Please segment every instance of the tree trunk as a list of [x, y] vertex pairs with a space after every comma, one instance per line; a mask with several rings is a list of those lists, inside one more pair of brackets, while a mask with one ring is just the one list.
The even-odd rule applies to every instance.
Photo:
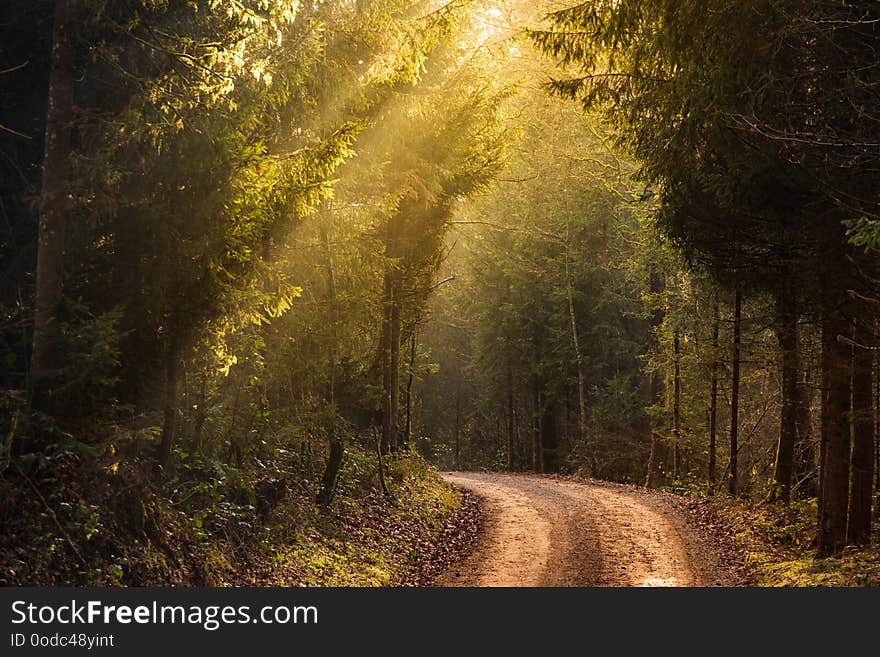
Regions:
[[515, 438], [514, 434], [515, 430], [513, 379], [513, 368], [508, 360], [507, 367], [507, 471], [511, 473], [514, 469], [514, 448]]
[[207, 375], [203, 373], [201, 377], [201, 381], [199, 391], [199, 399], [193, 434], [193, 440], [194, 450], [196, 454], [202, 454], [204, 450], [203, 440], [204, 426], [207, 414]]
[[159, 461], [163, 470], [166, 474], [170, 465], [175, 438], [178, 412], [177, 405], [179, 361], [179, 354], [178, 339], [172, 331], [166, 351], [164, 414], [160, 448]]
[[728, 490], [731, 496], [738, 495], [738, 434], [739, 428], [738, 424], [739, 402], [741, 347], [741, 322], [742, 292], [738, 287], [735, 294], [734, 315], [731, 395], [730, 454], [730, 461], [728, 477]]
[[[650, 420], [651, 439], [645, 485], [652, 488], [659, 484], [666, 460], [666, 452], [661, 433], [661, 429], [655, 417]], [[663, 378], [655, 371], [649, 373], [650, 403], [652, 407], [657, 408], [660, 404], [664, 394]], [[665, 318], [665, 310], [661, 307], [657, 307], [651, 315], [649, 339], [650, 343], [649, 352], [656, 352], [658, 343], [657, 338], [657, 333]], [[662, 274], [655, 270], [650, 272], [649, 281], [649, 288], [652, 295], [660, 295], [665, 289], [665, 281]]]
[[[873, 353], [865, 348], [855, 345], [853, 349], [851, 478], [849, 504], [849, 516], [847, 526], [847, 544], [863, 546], [870, 544], [871, 532], [871, 518], [874, 453], [874, 422], [872, 404], [872, 369]], [[856, 321], [855, 342], [863, 346], [868, 340], [868, 332]]]
[[459, 470], [461, 466], [460, 456], [461, 454], [461, 442], [460, 438], [461, 428], [461, 389], [459, 385], [456, 394], [456, 412], [454, 430], [454, 469]]
[[680, 337], [678, 331], [676, 330], [673, 337], [673, 353], [674, 361], [673, 384], [673, 478], [678, 479], [681, 475], [681, 417], [680, 413], [681, 391], [680, 354]]
[[585, 379], [583, 359], [579, 338], [573, 296], [573, 289], [570, 272], [568, 248], [568, 235], [566, 235], [565, 269], [566, 287], [571, 337], [576, 362], [578, 398], [578, 417], [579, 439], [582, 443], [587, 440], [586, 403], [585, 394]]
[[718, 356], [720, 325], [720, 316], [717, 291], [716, 293], [713, 308], [712, 346], [713, 350], [712, 360], [710, 390], [709, 427], [709, 453], [708, 474], [709, 482], [714, 485], [716, 481], [717, 457], [717, 409], [719, 360]]
[[[647, 469], [646, 486], [650, 488], [656, 487], [665, 477], [665, 471], [664, 466], [667, 462], [667, 447], [663, 440], [661, 429], [656, 418], [651, 420], [651, 443]], [[657, 407], [664, 394], [664, 387], [663, 378], [656, 372], [651, 372], [650, 377], [650, 384], [652, 407]]]
[[54, 359], [51, 320], [62, 295], [70, 148], [70, 126], [72, 122], [74, 94], [74, 53], [76, 23], [75, 0], [57, 0], [54, 18], [52, 51], [39, 216], [33, 336], [29, 384], [31, 404], [45, 409], [50, 391], [45, 389], [46, 377], [55, 366]]
[[774, 474], [768, 501], [789, 504], [791, 497], [791, 488], [795, 447], [797, 434], [799, 353], [798, 355], [798, 318], [794, 291], [791, 285], [787, 285], [778, 291], [776, 302], [777, 325], [776, 330], [780, 350], [781, 370], [781, 411]]
[[316, 501], [318, 505], [325, 507], [329, 506], [335, 494], [338, 480], [338, 475], [342, 465], [344, 454], [344, 443], [336, 435], [334, 430], [329, 437], [329, 453], [328, 458], [323, 475], [321, 488], [317, 496]]
[[541, 428], [540, 432], [541, 444], [541, 456], [542, 468], [541, 472], [546, 473], [555, 473], [559, 471], [560, 463], [559, 455], [558, 432], [556, 414], [556, 403], [545, 396], [541, 414]]
[[405, 401], [405, 423], [402, 440], [404, 449], [409, 449], [412, 441], [412, 391], [414, 379], [414, 371], [416, 356], [416, 332], [414, 327], [410, 340], [410, 353]]
[[819, 556], [828, 556], [839, 553], [845, 546], [848, 503], [850, 445], [850, 430], [848, 418], [850, 407], [850, 347], [842, 342], [840, 338], [848, 334], [848, 326], [839, 308], [840, 292], [835, 289], [826, 292], [822, 325], [822, 390], [820, 464], [819, 531], [817, 545]]
[[379, 350], [382, 373], [382, 422], [381, 449], [383, 453], [389, 453], [392, 448], [393, 433], [392, 416], [392, 403], [391, 388], [392, 384], [391, 367], [391, 333], [393, 294], [393, 286], [392, 275], [390, 271], [385, 272], [383, 287], [382, 310], [382, 321]]
[[397, 451], [399, 444], [399, 437], [400, 429], [399, 424], [400, 398], [400, 346], [401, 324], [401, 307], [396, 288], [392, 295], [390, 342], [390, 391], [389, 400], [391, 451]]
[[543, 471], [543, 466], [541, 444], [541, 415], [543, 403], [542, 395], [537, 375], [533, 375], [532, 381], [534, 409], [532, 439], [532, 470], [539, 473]]
[[[337, 336], [336, 331], [337, 315], [336, 308], [337, 304], [335, 278], [331, 245], [327, 228], [325, 221], [330, 219], [323, 216], [320, 231], [325, 253], [325, 269], [327, 280], [327, 294], [331, 327], [330, 371], [328, 396], [331, 404], [335, 404], [337, 360], [336, 353]], [[331, 417], [328, 433], [329, 452], [322, 479], [321, 489], [316, 497], [317, 504], [324, 507], [329, 506], [333, 499], [337, 487], [338, 477], [345, 453], [343, 440], [339, 437], [336, 425], [336, 417]]]
[[794, 476], [798, 484], [797, 491], [800, 496], [805, 497], [817, 496], [818, 492], [816, 470], [816, 451], [814, 445], [812, 431], [812, 408], [809, 376], [810, 372], [808, 368], [802, 367], [801, 377], [797, 389], [797, 438], [795, 472]]
[[[880, 352], [874, 352], [874, 377], [873, 381], [874, 413], [874, 454], [875, 458], [874, 469], [874, 474], [875, 519], [880, 520]], [[877, 331], [877, 324], [875, 321], [875, 334]]]

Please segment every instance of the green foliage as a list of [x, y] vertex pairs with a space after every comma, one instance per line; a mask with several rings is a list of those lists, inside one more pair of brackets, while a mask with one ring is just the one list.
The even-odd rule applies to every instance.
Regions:
[[2, 580], [5, 584], [130, 585], [162, 584], [191, 585], [390, 585], [406, 575], [420, 555], [418, 547], [430, 544], [459, 505], [459, 496], [417, 457], [401, 457], [387, 464], [387, 476], [399, 502], [391, 507], [377, 491], [375, 453], [350, 447], [351, 466], [331, 513], [319, 513], [294, 452], [279, 454], [266, 461], [264, 470], [242, 470], [215, 459], [186, 457], [177, 478], [158, 486], [149, 475], [149, 461], [120, 450], [98, 450], [70, 440], [19, 462], [17, 469], [6, 471], [0, 489], [5, 499], [15, 503], [0, 515], [6, 531], [2, 537]]
[[59, 335], [58, 346], [65, 354], [64, 366], [57, 374], [55, 389], [56, 402], [63, 408], [79, 406], [79, 411], [103, 402], [120, 380], [119, 373], [121, 362], [121, 336], [118, 329], [121, 313], [117, 308], [93, 317], [80, 302], [67, 302], [59, 314], [58, 331]]

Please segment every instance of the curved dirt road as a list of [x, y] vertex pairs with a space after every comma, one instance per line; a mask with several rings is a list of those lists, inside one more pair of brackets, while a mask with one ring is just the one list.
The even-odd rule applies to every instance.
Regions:
[[570, 481], [541, 476], [486, 473], [445, 473], [444, 478], [450, 483], [472, 491], [482, 499], [484, 511], [482, 531], [472, 552], [435, 583], [440, 586], [703, 586], [730, 584], [722, 568], [712, 558], [711, 549], [688, 529], [687, 523], [663, 495], [631, 487], [600, 482]]

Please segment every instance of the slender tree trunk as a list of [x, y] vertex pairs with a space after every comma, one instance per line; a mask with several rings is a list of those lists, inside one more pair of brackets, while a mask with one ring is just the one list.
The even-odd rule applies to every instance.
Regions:
[[[854, 346], [853, 351], [852, 396], [852, 420], [851, 477], [847, 531], [847, 544], [863, 546], [870, 544], [871, 532], [872, 485], [874, 474], [874, 424], [872, 404], [872, 375], [873, 353], [865, 348]], [[868, 332], [856, 321], [855, 342], [861, 345], [867, 344]]]
[[541, 456], [542, 468], [541, 472], [546, 473], [555, 473], [559, 471], [560, 464], [559, 453], [559, 442], [556, 412], [556, 405], [554, 401], [545, 396], [541, 417], [541, 428], [540, 432], [541, 446]]
[[718, 389], [719, 355], [718, 356], [720, 325], [720, 315], [717, 291], [716, 293], [713, 308], [712, 350], [713, 348], [710, 388], [709, 429], [709, 453], [708, 474], [709, 482], [714, 485], [716, 481], [717, 457], [717, 411]]
[[381, 437], [377, 436], [375, 441], [377, 454], [378, 476], [381, 489], [386, 500], [393, 503], [394, 502], [394, 498], [388, 488], [385, 476], [385, 471], [383, 457], [383, 451], [381, 445]]
[[818, 552], [820, 556], [829, 556], [838, 553], [845, 547], [848, 501], [850, 446], [850, 428], [848, 419], [850, 406], [850, 347], [842, 342], [840, 338], [848, 334], [848, 326], [839, 308], [840, 294], [835, 288], [826, 292], [824, 314], [822, 322], [822, 430], [820, 450], [820, 482]]
[[207, 383], [208, 379], [207, 375], [203, 373], [201, 377], [198, 405], [193, 435], [194, 450], [196, 454], [202, 454], [204, 450], [203, 440], [204, 426], [207, 414]]
[[728, 477], [728, 490], [731, 496], [738, 495], [738, 435], [739, 427], [738, 423], [741, 353], [741, 324], [742, 292], [738, 287], [735, 294], [734, 314], [731, 398], [730, 451], [730, 463]]
[[403, 447], [408, 450], [412, 441], [412, 391], [414, 379], [414, 375], [416, 355], [416, 332], [414, 327], [410, 340], [410, 347], [408, 375], [405, 399], [405, 424], [403, 434]]
[[177, 406], [179, 362], [179, 347], [178, 339], [173, 330], [166, 351], [164, 417], [161, 438], [159, 460], [164, 472], [167, 472], [171, 463], [171, 457], [175, 440], [178, 410]]
[[678, 331], [676, 330], [673, 337], [673, 353], [674, 361], [673, 384], [673, 446], [674, 450], [673, 455], [673, 478], [678, 479], [681, 475], [681, 460], [682, 456], [681, 445], [681, 416], [680, 412], [681, 400], [680, 344], [680, 337]]
[[[329, 217], [323, 217], [320, 230], [325, 253], [325, 269], [327, 281], [327, 291], [331, 330], [330, 368], [329, 387], [329, 399], [331, 404], [335, 404], [336, 394], [336, 377], [337, 369], [336, 346], [337, 305], [335, 279], [332, 250], [326, 223]], [[316, 499], [317, 504], [324, 507], [329, 506], [333, 499], [337, 487], [338, 477], [344, 458], [344, 442], [339, 436], [336, 425], [335, 417], [332, 417], [328, 429], [329, 452], [322, 479], [322, 484]]]
[[344, 454], [344, 442], [338, 438], [335, 431], [331, 429], [329, 436], [329, 453], [322, 478], [322, 482], [321, 487], [316, 499], [317, 504], [324, 507], [329, 506], [332, 501], [336, 491], [338, 480], [338, 476], [343, 462]]
[[[660, 483], [661, 475], [665, 468], [667, 454], [663, 441], [661, 429], [656, 418], [652, 418], [650, 422], [651, 432], [651, 439], [645, 484], [649, 487], [655, 487]], [[649, 340], [650, 342], [649, 353], [656, 352], [658, 347], [657, 332], [664, 322], [665, 312], [662, 307], [657, 307], [651, 315]], [[654, 370], [649, 375], [650, 399], [651, 406], [655, 408], [659, 407], [664, 396], [664, 389], [662, 377]], [[658, 296], [665, 291], [665, 281], [661, 273], [655, 270], [650, 273], [649, 280], [649, 288], [652, 295]]]
[[[667, 450], [663, 440], [661, 429], [657, 419], [653, 418], [651, 422], [651, 442], [647, 467], [646, 486], [650, 488], [656, 487], [665, 476], [664, 465], [667, 461]], [[651, 372], [650, 377], [650, 384], [652, 407], [657, 408], [664, 395], [664, 387], [663, 379], [658, 372]]]
[[380, 360], [382, 368], [382, 422], [381, 449], [383, 453], [389, 453], [392, 448], [393, 433], [392, 414], [392, 399], [391, 390], [392, 386], [391, 365], [391, 333], [393, 294], [393, 286], [392, 275], [390, 271], [385, 272], [383, 287], [382, 310], [382, 328], [380, 338]]
[[512, 415], [513, 419], [513, 434], [514, 462], [519, 465], [517, 467], [522, 468], [524, 464], [521, 454], [521, 435], [520, 431], [519, 418], [516, 411], [516, 406], [514, 406]]
[[37, 407], [47, 407], [49, 391], [44, 389], [46, 376], [55, 366], [50, 322], [62, 295], [70, 148], [70, 126], [72, 122], [74, 94], [74, 52], [76, 24], [76, 0], [57, 0], [55, 8], [45, 143], [40, 201], [33, 337], [29, 383], [31, 403]]
[[798, 492], [801, 497], [817, 496], [818, 492], [816, 470], [816, 452], [813, 441], [812, 426], [812, 409], [809, 373], [809, 368], [803, 367], [797, 390], [797, 437], [795, 478], [798, 483]]
[[566, 287], [571, 337], [576, 362], [578, 398], [578, 420], [579, 438], [582, 443], [587, 440], [586, 401], [585, 396], [585, 378], [583, 358], [579, 340], [573, 295], [573, 288], [570, 271], [568, 247], [568, 235], [566, 235], [565, 270]]
[[390, 405], [390, 446], [392, 451], [398, 451], [400, 429], [399, 425], [400, 403], [400, 347], [401, 325], [401, 309], [397, 289], [393, 294], [393, 299], [391, 311], [390, 352], [390, 393], [389, 397]]
[[[874, 455], [875, 459], [874, 466], [874, 476], [875, 518], [880, 521], [880, 352], [874, 351], [873, 387], [874, 407]], [[877, 331], [879, 323], [875, 322], [875, 334]]]
[[514, 434], [515, 428], [514, 403], [513, 378], [513, 368], [508, 360], [507, 367], [507, 471], [511, 473], [514, 469], [514, 446], [515, 438]]
[[541, 445], [541, 417], [543, 401], [540, 385], [537, 375], [533, 375], [532, 385], [533, 389], [534, 410], [533, 423], [532, 446], [532, 470], [539, 473], [543, 471], [543, 463]]
[[461, 466], [461, 391], [459, 386], [456, 393], [456, 410], [454, 430], [454, 469], [459, 470]]
[[799, 368], [797, 313], [794, 291], [789, 283], [778, 292], [776, 302], [777, 325], [776, 332], [780, 350], [781, 370], [781, 411], [774, 476], [768, 501], [786, 504], [790, 503], [795, 447], [797, 436], [798, 390], [798, 378]]

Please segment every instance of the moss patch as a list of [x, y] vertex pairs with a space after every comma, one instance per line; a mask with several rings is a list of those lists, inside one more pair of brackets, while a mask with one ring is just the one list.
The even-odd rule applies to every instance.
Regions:
[[774, 505], [756, 504], [724, 498], [717, 498], [702, 501], [721, 522], [729, 528], [733, 539], [741, 549], [746, 565], [753, 573], [755, 582], [760, 586], [775, 587], [818, 587], [880, 586], [880, 551], [876, 547], [858, 550], [850, 549], [837, 558], [815, 558], [815, 541], [817, 508], [815, 499], [797, 502], [786, 508]]

